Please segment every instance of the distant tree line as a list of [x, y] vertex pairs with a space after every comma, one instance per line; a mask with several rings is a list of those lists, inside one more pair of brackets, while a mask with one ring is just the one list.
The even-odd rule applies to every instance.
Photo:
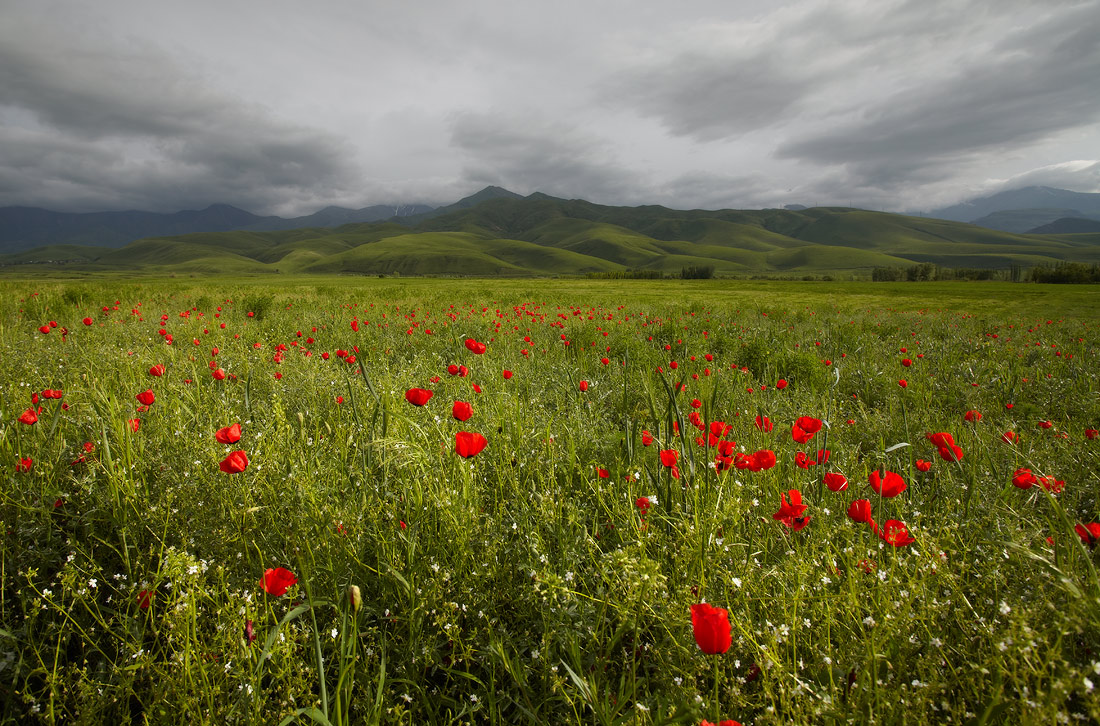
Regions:
[[628, 270], [593, 272], [587, 273], [586, 278], [593, 279], [709, 279], [714, 277], [715, 268], [712, 264], [703, 266], [683, 266], [679, 275], [673, 274], [666, 275], [659, 270], [634, 269]]
[[1005, 281], [1020, 282], [1025, 280], [1023, 268], [1019, 265], [1013, 265], [1007, 269], [965, 268], [942, 267], [932, 263], [921, 263], [907, 268], [897, 267], [877, 267], [872, 270], [872, 281], [883, 282], [909, 281], [913, 282], [932, 281]]

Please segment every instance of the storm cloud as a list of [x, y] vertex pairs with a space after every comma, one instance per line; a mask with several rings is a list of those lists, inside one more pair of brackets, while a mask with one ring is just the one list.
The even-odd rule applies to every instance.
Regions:
[[928, 208], [1030, 182], [1095, 192], [1096, 149], [1100, 147], [1100, 42], [1100, 0], [781, 0], [766, 4], [744, 0], [690, 0], [674, 5], [570, 0], [544, 5], [485, 0], [376, 4], [267, 2], [162, 4], [11, 0], [0, 28], [0, 206], [18, 204], [72, 211], [133, 208], [168, 211], [227, 202], [258, 213], [307, 214], [324, 206], [408, 202], [448, 203], [489, 184], [611, 204], [657, 203], [686, 208], [845, 204], [895, 210]]

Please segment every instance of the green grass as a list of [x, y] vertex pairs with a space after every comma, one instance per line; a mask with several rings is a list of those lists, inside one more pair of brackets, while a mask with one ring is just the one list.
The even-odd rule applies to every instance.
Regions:
[[[1100, 719], [1100, 592], [1095, 551], [1082, 544], [1072, 525], [1100, 521], [1100, 441], [1084, 437], [1100, 423], [1100, 289], [1084, 286], [726, 281], [455, 280], [269, 275], [250, 279], [20, 279], [0, 282], [0, 524], [0, 723], [104, 723], [665, 724], [736, 719], [742, 723], [1056, 723]], [[765, 471], [709, 469], [716, 453], [689, 420], [694, 410], [703, 422], [727, 421], [736, 452], [775, 451], [778, 465]], [[727, 653], [706, 656], [694, 641], [689, 607], [703, 601], [728, 609], [732, 644]], [[894, 549], [845, 514], [854, 499], [869, 499], [876, 521], [903, 520], [916, 541]], [[434, 233], [429, 252], [474, 246], [502, 266], [515, 247], [460, 233]], [[800, 489], [810, 522], [797, 532], [772, 517], [789, 489]], [[898, 498], [882, 499], [866, 483], [872, 469], [898, 472], [909, 486]], [[1021, 466], [1066, 482], [1056, 496], [1010, 484]], [[336, 255], [386, 255], [424, 239], [382, 237]], [[283, 596], [264, 593], [259, 578], [275, 566], [291, 569], [299, 581]], [[957, 463], [941, 460], [925, 433], [950, 431], [966, 455]], [[453, 453], [456, 431], [481, 432], [489, 446], [468, 461]], [[827, 423], [805, 446], [791, 440], [791, 423], [800, 416]], [[41, 398], [37, 424], [17, 420], [47, 388], [65, 391], [62, 400]], [[218, 463], [236, 449], [250, 460], [242, 473], [223, 474]], [[799, 468], [795, 456], [831, 451], [828, 467]], [[218, 444], [214, 432], [237, 421], [243, 428], [238, 444]], [[834, 493], [822, 484], [824, 471], [844, 472], [850, 488]], [[660, 463], [659, 448], [679, 451], [678, 480]], [[450, 418], [454, 400], [471, 402], [474, 416], [463, 424]], [[403, 398], [412, 386], [436, 392], [422, 409]], [[149, 388], [157, 400], [143, 412], [134, 396]], [[488, 347], [476, 356], [462, 342], [472, 336]], [[752, 425], [757, 414], [775, 422], [771, 433]], [[636, 502], [642, 495], [657, 498], [644, 517]], [[362, 593], [358, 610], [347, 599], [352, 584]], [[467, 377], [448, 375], [449, 364], [468, 366]], [[1020, 433], [1015, 447], [1000, 440], [1006, 430]]]

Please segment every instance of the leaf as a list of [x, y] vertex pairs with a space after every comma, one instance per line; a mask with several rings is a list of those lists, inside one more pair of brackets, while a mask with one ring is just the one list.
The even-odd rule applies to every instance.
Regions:
[[902, 442], [904, 443], [899, 443], [891, 446], [884, 450], [883, 454], [889, 453], [902, 448], [912, 445], [906, 442]]

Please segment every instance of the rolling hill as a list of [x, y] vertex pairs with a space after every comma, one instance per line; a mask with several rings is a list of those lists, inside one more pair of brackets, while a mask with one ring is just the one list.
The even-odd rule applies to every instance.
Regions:
[[659, 206], [615, 207], [536, 194], [524, 197], [493, 187], [460, 203], [424, 214], [378, 222], [277, 231], [228, 231], [145, 238], [115, 250], [82, 246], [53, 246], [0, 257], [1, 269], [23, 273], [64, 269], [73, 273], [115, 270], [162, 274], [268, 274], [275, 273], [517, 276], [566, 275], [637, 270], [677, 273], [685, 266], [714, 266], [717, 275], [866, 274], [876, 267], [905, 267], [929, 261], [947, 267], [1005, 268], [1073, 261], [1100, 264], [1100, 234], [1013, 234], [953, 221], [845, 208], [738, 210], [675, 210]]

